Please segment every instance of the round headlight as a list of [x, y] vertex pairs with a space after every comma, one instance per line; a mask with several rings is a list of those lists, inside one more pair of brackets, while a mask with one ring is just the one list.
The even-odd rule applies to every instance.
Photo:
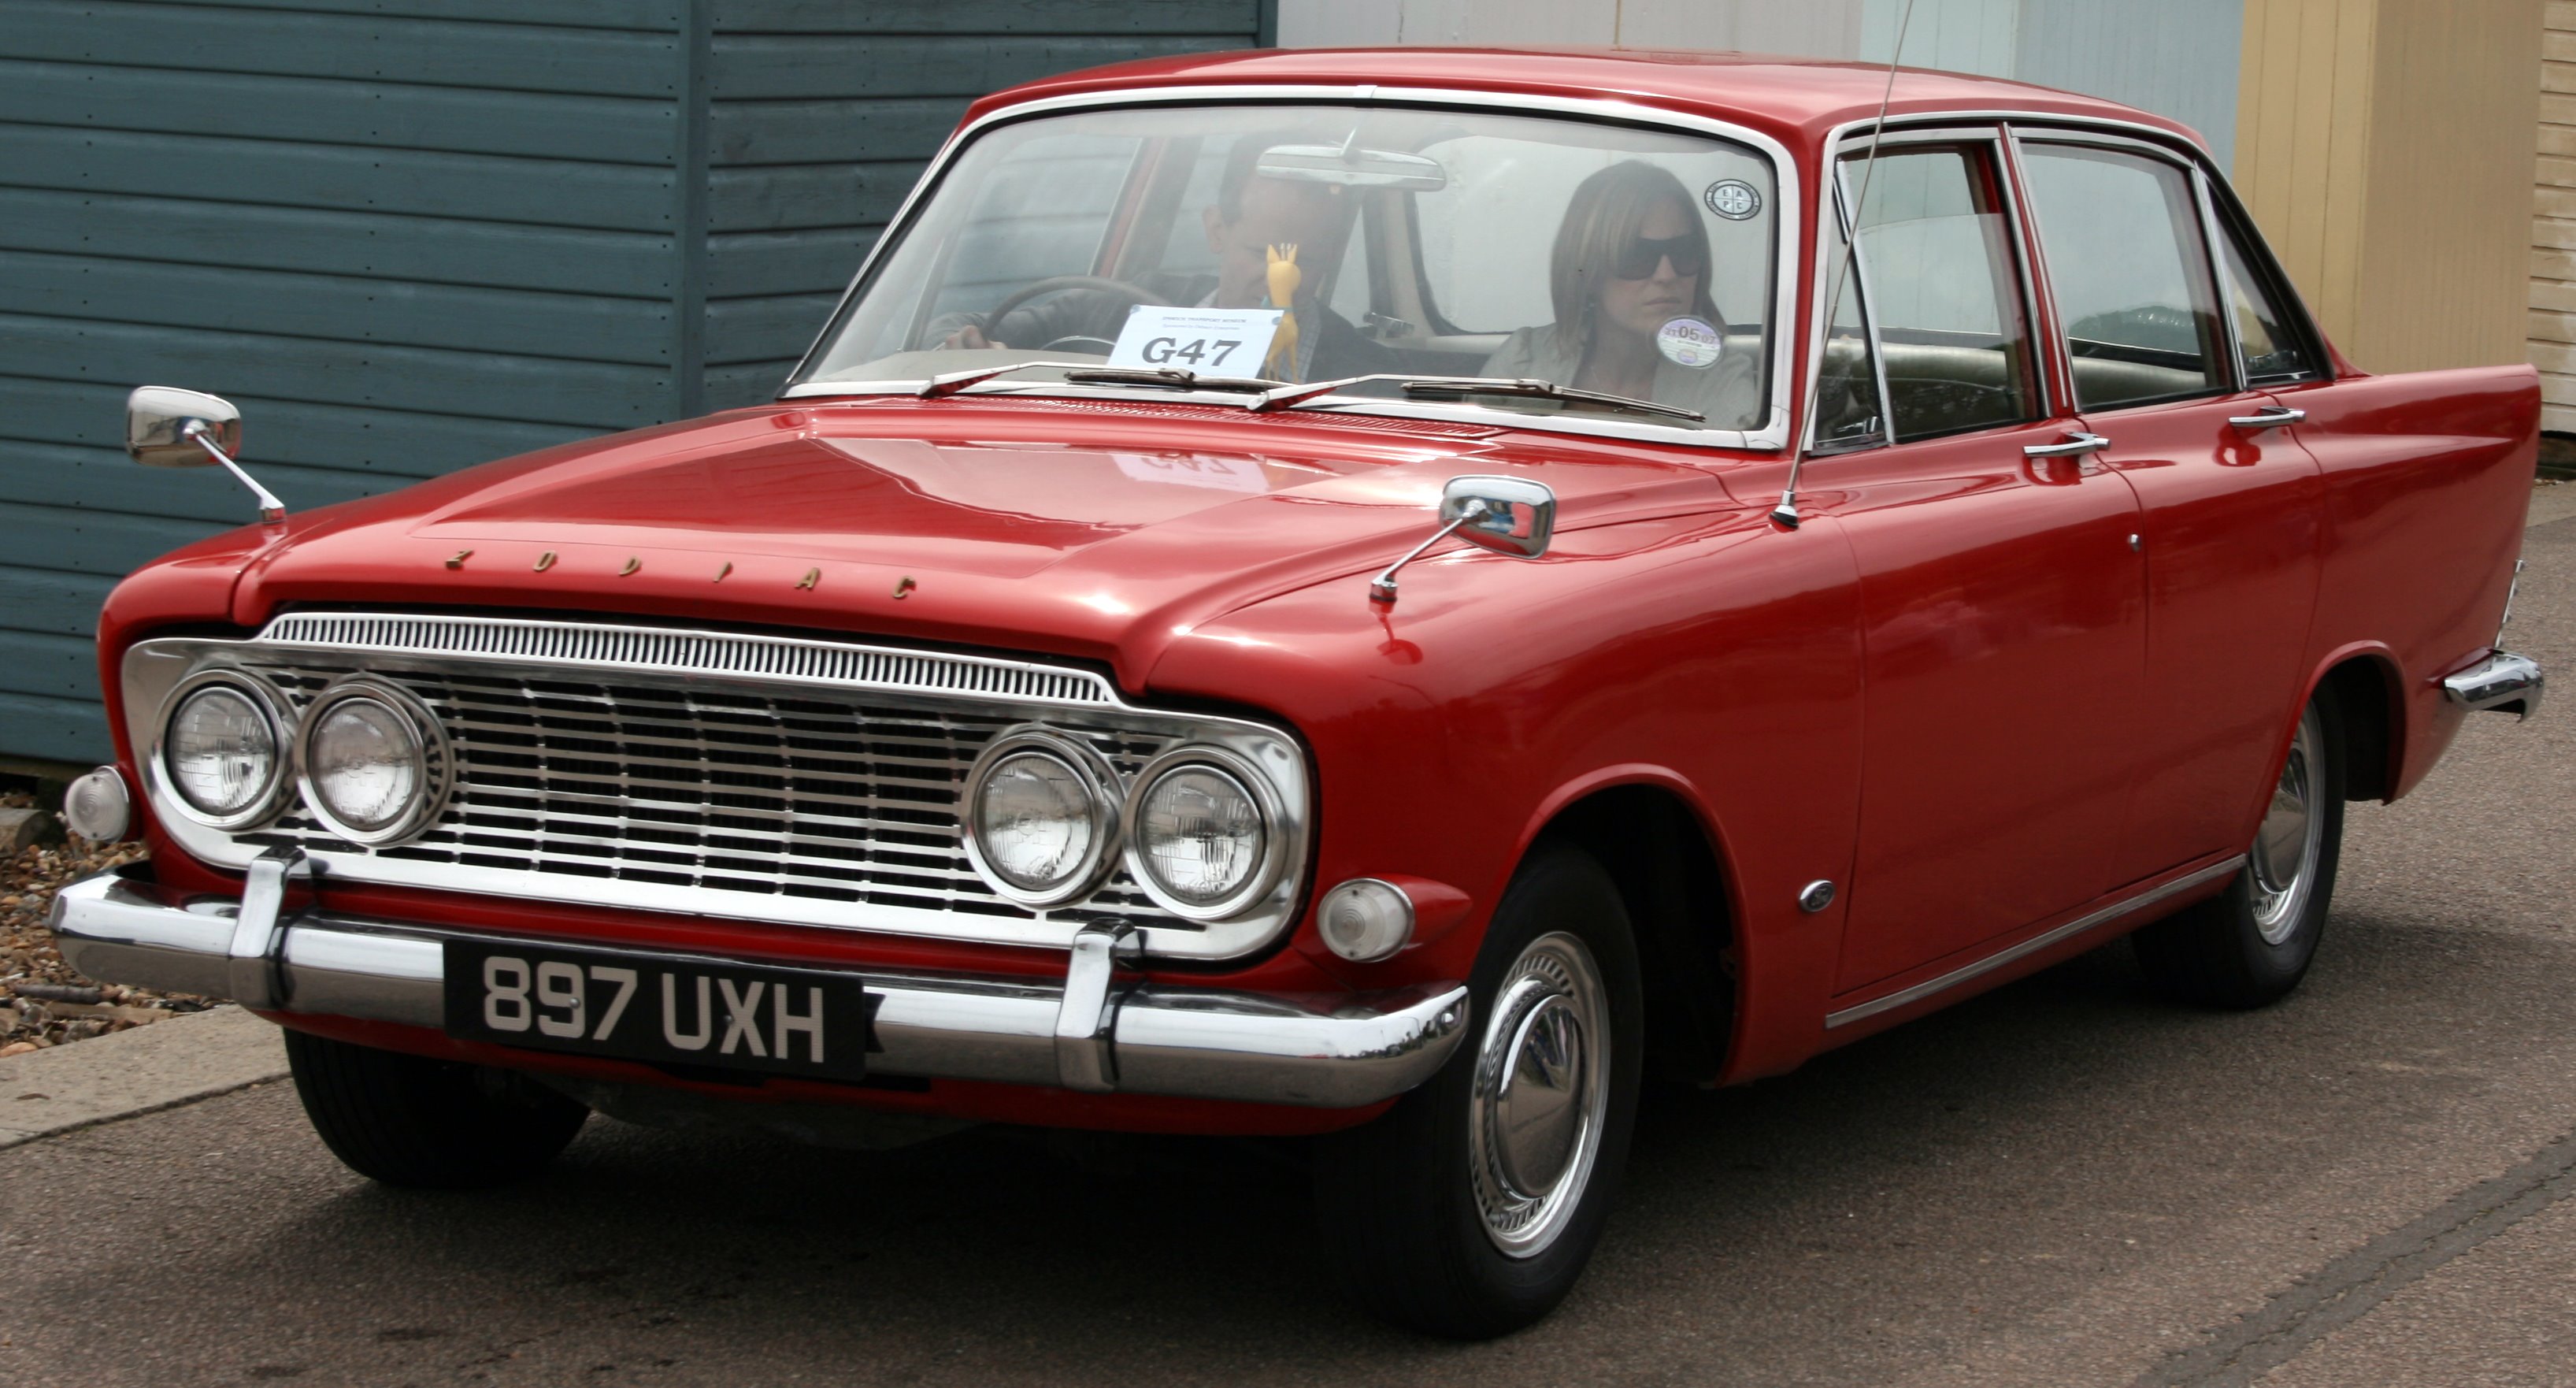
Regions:
[[242, 685], [223, 680], [204, 683], [178, 701], [166, 726], [161, 759], [171, 786], [185, 806], [210, 823], [222, 828], [253, 818], [266, 808], [281, 776], [280, 737], [267, 702]]
[[1209, 919], [1232, 914], [1250, 904], [1276, 875], [1269, 841], [1275, 816], [1260, 788], [1267, 784], [1248, 766], [1221, 765], [1207, 749], [1189, 749], [1146, 771], [1132, 807], [1131, 867], [1157, 903], [1188, 918]]
[[370, 681], [348, 681], [325, 690], [306, 713], [300, 736], [302, 786], [307, 805], [331, 832], [353, 842], [380, 843], [408, 835], [432, 817], [443, 792], [444, 745], [434, 716], [405, 691]]
[[1024, 905], [1047, 906], [1067, 900], [1093, 885], [1115, 834], [1116, 808], [1104, 791], [1105, 777], [1096, 755], [1066, 737], [1029, 729], [1002, 735], [990, 745], [970, 774], [964, 818], [969, 859], [1002, 896]]

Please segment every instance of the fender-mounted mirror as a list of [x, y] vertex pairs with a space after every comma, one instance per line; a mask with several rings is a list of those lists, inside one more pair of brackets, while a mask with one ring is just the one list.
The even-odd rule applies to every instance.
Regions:
[[1509, 477], [1472, 475], [1453, 478], [1444, 487], [1440, 513], [1443, 523], [1456, 523], [1460, 536], [1482, 547], [1519, 558], [1538, 558], [1546, 552], [1551, 539], [1556, 503], [1552, 490], [1542, 483]]
[[1371, 583], [1370, 600], [1389, 605], [1397, 600], [1396, 572], [1452, 533], [1482, 548], [1517, 558], [1536, 559], [1549, 548], [1557, 502], [1552, 490], [1544, 484], [1524, 479], [1489, 475], [1454, 476], [1444, 487], [1440, 508], [1441, 528], [1382, 572]]
[[140, 386], [130, 393], [127, 404], [127, 451], [138, 462], [155, 467], [198, 467], [215, 465], [216, 459], [200, 441], [201, 437], [226, 456], [237, 456], [240, 448], [240, 411], [228, 401], [213, 395], [165, 386]]
[[280, 525], [285, 520], [284, 504], [238, 466], [241, 427], [239, 410], [225, 399], [209, 394], [165, 386], [141, 386], [130, 392], [127, 404], [127, 451], [137, 462], [158, 467], [222, 466], [256, 496], [263, 523]]

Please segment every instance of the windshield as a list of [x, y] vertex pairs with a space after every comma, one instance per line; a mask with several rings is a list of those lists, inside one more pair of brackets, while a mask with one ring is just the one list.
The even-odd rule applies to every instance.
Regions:
[[[1769, 421], [1775, 191], [1770, 161], [1750, 148], [1713, 138], [1603, 123], [1447, 110], [1265, 105], [1087, 111], [1004, 124], [965, 147], [884, 251], [791, 386], [792, 395], [911, 390], [942, 374], [1051, 362], [957, 387], [976, 391], [1134, 394], [1155, 384], [1139, 372], [1086, 376], [1081, 367], [1162, 370], [1166, 384], [1247, 393], [1277, 385], [1377, 376], [1298, 403], [1309, 408], [1500, 413], [1675, 431], [1754, 431]], [[1483, 393], [1453, 382], [1433, 392], [1407, 377], [1506, 377], [1588, 393]]]

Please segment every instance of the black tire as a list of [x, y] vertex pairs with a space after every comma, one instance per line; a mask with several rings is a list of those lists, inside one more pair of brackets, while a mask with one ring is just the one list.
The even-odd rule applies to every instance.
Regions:
[[[2294, 990], [2307, 972], [2322, 938], [2338, 871], [2345, 784], [2341, 717], [2330, 695], [2322, 689], [2303, 712], [2299, 730], [2276, 782], [2275, 799], [2243, 867], [2222, 894], [2141, 929], [2133, 937], [2136, 956], [2152, 985], [2176, 1000], [2214, 1008], [2247, 1009], [2271, 1004]], [[2315, 839], [2295, 886], [2296, 900], [2283, 899], [2281, 869], [2265, 870], [2291, 856], [2266, 844], [2298, 782]]]
[[437, 1189], [485, 1188], [519, 1181], [543, 1169], [573, 1138], [588, 1117], [587, 1107], [514, 1073], [365, 1047], [288, 1029], [284, 1039], [296, 1090], [311, 1123], [327, 1147], [352, 1171], [387, 1185]]
[[[1630, 924], [1614, 883], [1593, 857], [1566, 845], [1535, 850], [1500, 902], [1474, 968], [1471, 1025], [1458, 1053], [1433, 1078], [1374, 1121], [1322, 1141], [1316, 1163], [1317, 1213], [1334, 1269], [1364, 1309], [1405, 1329], [1460, 1339], [1485, 1339], [1518, 1330], [1546, 1316], [1572, 1288], [1594, 1249], [1614, 1202], [1633, 1127], [1644, 1040], [1642, 992]], [[1593, 967], [1609, 1040], [1607, 1061], [1583, 1071], [1587, 1078], [1570, 1107], [1597, 1115], [1575, 1127], [1598, 1132], [1587, 1161], [1582, 1137], [1563, 1148], [1539, 1144], [1539, 1162], [1564, 1161], [1524, 1237], [1545, 1237], [1512, 1255], [1490, 1231], [1480, 1194], [1505, 1206], [1522, 1197], [1506, 1185], [1500, 1123], [1487, 1123], [1485, 1140], [1475, 1139], [1474, 1095], [1503, 1068], [1486, 1053], [1509, 1051], [1544, 1009], [1577, 1016], [1574, 987], [1561, 1005], [1531, 994], [1553, 985], [1522, 972], [1583, 957], [1562, 943], [1568, 935], [1581, 942]], [[1497, 1013], [1497, 996], [1506, 980], [1518, 981], [1511, 1013]], [[1571, 1033], [1582, 1044], [1547, 1054], [1591, 1056], [1590, 1030]], [[1602, 1102], [1588, 1104], [1596, 1073]]]

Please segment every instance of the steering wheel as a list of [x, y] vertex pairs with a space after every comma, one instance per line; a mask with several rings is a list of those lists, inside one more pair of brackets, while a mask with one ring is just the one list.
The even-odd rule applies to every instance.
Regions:
[[1150, 305], [1159, 302], [1160, 295], [1125, 281], [1090, 275], [1065, 275], [1044, 278], [1023, 286], [1007, 296], [984, 316], [984, 327], [988, 334], [997, 327], [1008, 314], [1032, 300], [1051, 293], [1085, 289], [1115, 294], [1135, 305]]

